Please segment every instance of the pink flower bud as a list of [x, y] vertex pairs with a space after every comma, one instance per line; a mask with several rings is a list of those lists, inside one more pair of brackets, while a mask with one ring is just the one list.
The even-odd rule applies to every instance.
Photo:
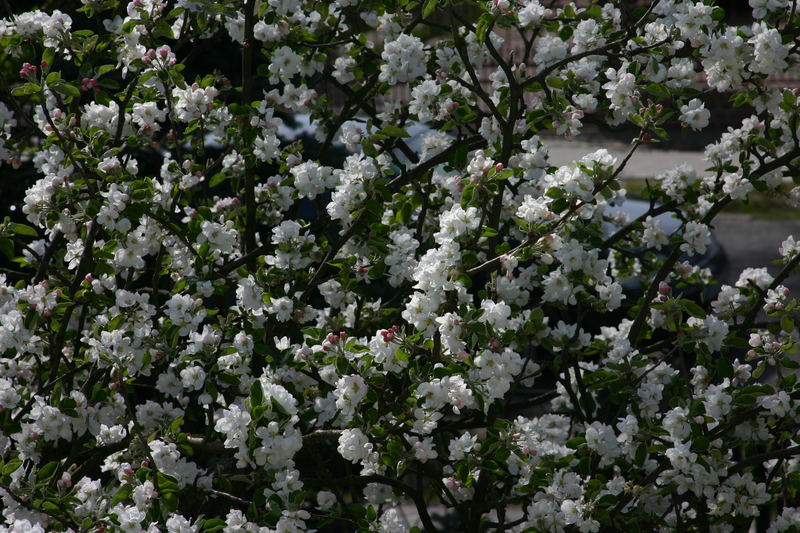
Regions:
[[448, 477], [443, 479], [443, 484], [450, 490], [457, 490], [460, 486], [460, 485], [456, 479], [452, 477]]

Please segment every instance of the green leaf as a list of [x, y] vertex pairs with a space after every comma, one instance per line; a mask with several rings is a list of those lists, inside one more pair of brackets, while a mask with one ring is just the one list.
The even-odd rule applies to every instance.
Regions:
[[733, 378], [734, 374], [733, 366], [728, 358], [722, 357], [717, 362], [717, 372], [720, 378]]
[[669, 99], [671, 96], [669, 89], [665, 86], [654, 82], [647, 85], [647, 91], [654, 96], [659, 100]]
[[364, 154], [370, 157], [376, 157], [379, 155], [377, 150], [373, 144], [365, 140], [362, 143], [362, 147]]
[[160, 499], [165, 508], [171, 511], [175, 511], [177, 508], [179, 503], [179, 499], [176, 492], [170, 492], [160, 495]]
[[125, 315], [121, 314], [115, 317], [110, 321], [106, 325], [106, 331], [113, 331], [120, 328], [125, 319]]
[[491, 14], [487, 13], [483, 13], [480, 17], [476, 26], [476, 35], [478, 43], [482, 45], [485, 41], [486, 35], [494, 19]]
[[132, 492], [132, 487], [129, 483], [121, 486], [119, 490], [115, 493], [111, 501], [111, 507], [126, 500], [129, 498]]
[[412, 204], [410, 202], [406, 202], [402, 204], [395, 217], [397, 221], [402, 224], [406, 224], [410, 220], [413, 208]]
[[790, 332], [794, 331], [795, 327], [794, 321], [788, 315], [781, 318], [781, 329], [786, 332]]
[[750, 94], [746, 91], [738, 91], [731, 99], [733, 107], [740, 107], [744, 105], [750, 101]]
[[410, 137], [410, 135], [405, 129], [395, 126], [385, 126], [376, 133], [386, 135], [392, 137]]
[[215, 518], [213, 519], [208, 519], [204, 521], [202, 526], [202, 530], [207, 533], [211, 533], [223, 529], [227, 526], [227, 522], [224, 520]]
[[585, 443], [586, 439], [585, 438], [581, 436], [577, 436], [570, 439], [566, 442], [566, 446], [571, 449], [577, 449], [580, 445]]
[[335, 364], [336, 369], [340, 374], [344, 374], [348, 373], [349, 365], [348, 361], [346, 357], [341, 356], [336, 359]]
[[23, 463], [22, 459], [16, 458], [9, 460], [3, 467], [2, 472], [3, 476], [9, 475], [16, 471]]
[[703, 452], [709, 449], [710, 442], [707, 437], [700, 435], [702, 436], [697, 436], [694, 440], [692, 444], [691, 449], [697, 452]]
[[584, 14], [592, 18], [602, 18], [602, 9], [600, 5], [595, 4], [586, 9]]
[[564, 198], [558, 198], [553, 202], [551, 206], [551, 210], [555, 213], [560, 213], [565, 210], [569, 207], [569, 202]]
[[227, 176], [223, 173], [215, 173], [211, 178], [209, 182], [209, 187], [215, 187], [221, 183], [225, 180]]
[[282, 415], [288, 417], [289, 414], [281, 403], [274, 397], [270, 397], [271, 404], [273, 411], [277, 412]]
[[150, 70], [141, 75], [138, 80], [139, 85], [143, 84], [150, 79], [156, 75], [156, 71]]
[[385, 271], [385, 263], [382, 261], [380, 261], [374, 264], [373, 264], [371, 268], [369, 269], [368, 274], [369, 278], [373, 279], [377, 279], [383, 276]]
[[37, 84], [30, 82], [23, 85], [12, 90], [11, 93], [14, 96], [26, 96], [34, 94], [41, 92], [42, 88]]
[[545, 195], [550, 198], [556, 199], [558, 198], [562, 198], [565, 194], [563, 189], [553, 187], [546, 190]]
[[426, 0], [426, 1], [423, 7], [422, 14], [422, 18], [426, 18], [433, 12], [437, 5], [437, 0]]
[[57, 83], [51, 87], [52, 89], [66, 96], [79, 97], [80, 95], [80, 90], [72, 84], [66, 83]]
[[169, 426], [170, 430], [174, 433], [178, 433], [181, 426], [183, 422], [183, 416], [179, 416], [174, 419], [171, 422]]
[[96, 68], [95, 73], [95, 78], [98, 78], [105, 74], [116, 70], [116, 66], [111, 64], [105, 64], [107, 65], [102, 65]]
[[641, 115], [632, 113], [628, 114], [628, 118], [631, 122], [640, 127], [644, 127], [645, 123], [644, 119]]
[[610, 494], [606, 494], [596, 501], [596, 505], [600, 507], [609, 507], [613, 506], [617, 504], [618, 500], [617, 496]]
[[405, 362], [409, 362], [409, 354], [407, 353], [403, 350], [399, 348], [395, 351], [395, 357], [400, 361]]
[[61, 79], [60, 72], [56, 71], [52, 72], [50, 72], [47, 76], [45, 80], [47, 85], [49, 86], [53, 86], [55, 84]]
[[467, 164], [467, 157], [469, 150], [467, 144], [462, 144], [457, 147], [453, 153], [452, 164], [454, 168], [464, 168]]
[[559, 89], [564, 88], [566, 84], [564, 80], [558, 77], [549, 77], [545, 80], [548, 87]]
[[647, 456], [647, 447], [646, 443], [640, 443], [636, 450], [635, 455], [635, 464], [638, 466], [643, 466]]
[[25, 328], [31, 330], [35, 328], [39, 322], [39, 315], [35, 309], [31, 309], [26, 313], [23, 324]]
[[475, 190], [475, 184], [469, 184], [463, 189], [460, 204], [463, 208], [469, 205], [473, 198]]
[[171, 26], [167, 21], [163, 19], [159, 19], [156, 23], [155, 28], [155, 33], [168, 39], [174, 39], [174, 37]]
[[6, 238], [0, 238], [0, 251], [10, 260], [14, 258], [14, 249], [13, 240]]
[[402, 444], [397, 438], [392, 438], [387, 444], [387, 450], [392, 457], [396, 459], [401, 457], [405, 454], [405, 449]]
[[681, 307], [688, 313], [694, 317], [703, 318], [706, 316], [705, 311], [696, 303], [690, 300], [681, 300]]
[[36, 229], [30, 226], [24, 224], [18, 223], [13, 223], [9, 225], [9, 229], [12, 233], [23, 236], [38, 237], [39, 235]]
[[251, 407], [261, 406], [264, 402], [264, 396], [262, 387], [260, 381], [256, 380], [251, 386], [250, 391], [250, 397]]
[[51, 478], [54, 474], [60, 463], [56, 461], [51, 461], [42, 467], [37, 473], [37, 478], [40, 482]]

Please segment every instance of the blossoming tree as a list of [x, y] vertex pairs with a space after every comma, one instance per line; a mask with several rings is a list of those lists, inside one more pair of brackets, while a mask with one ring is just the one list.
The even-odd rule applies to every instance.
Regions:
[[[797, 304], [782, 283], [800, 261], [800, 246], [790, 237], [782, 244], [780, 274], [748, 268], [735, 285], [718, 287], [708, 305], [694, 297], [712, 280], [691, 258], [706, 251], [713, 220], [726, 206], [755, 192], [796, 198], [800, 150], [797, 95], [770, 80], [798, 73], [800, 18], [795, 0], [750, 0], [754, 22], [736, 27], [712, 1], [590, 2], [415, 0], [83, 0], [65, 11], [9, 12], [1, 22], [0, 152], [7, 180], [36, 171], [23, 198], [4, 198], [22, 210], [0, 226], [0, 489], [4, 531], [248, 532], [263, 531], [408, 531], [408, 509], [424, 531], [745, 531], [752, 525], [773, 531], [798, 531], [800, 392], [796, 378]], [[710, 121], [705, 99], [721, 91], [755, 114], [706, 148], [706, 173], [680, 166], [649, 181], [649, 211], [626, 220], [619, 174], [641, 145], [665, 138], [668, 123], [703, 130]], [[619, 161], [601, 148], [559, 168], [548, 161], [548, 138], [579, 135], [585, 120], [632, 128], [631, 154]], [[317, 143], [295, 141], [289, 126], [294, 115], [310, 117]], [[333, 147], [344, 145], [350, 155], [331, 163]], [[674, 233], [661, 228], [669, 216], [680, 222]], [[416, 145], [408, 131], [423, 131]]]

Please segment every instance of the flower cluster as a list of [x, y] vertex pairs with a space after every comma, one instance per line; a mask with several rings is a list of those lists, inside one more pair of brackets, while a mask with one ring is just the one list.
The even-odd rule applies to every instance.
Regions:
[[[747, 267], [734, 284], [714, 287], [706, 256], [714, 249], [714, 217], [732, 203], [760, 195], [799, 198], [800, 136], [798, 94], [779, 81], [800, 74], [797, 32], [800, 16], [788, 0], [749, 0], [751, 22], [734, 24], [713, 1], [577, 2], [494, 0], [490, 2], [86, 0], [72, 13], [15, 8], [1, 23], [0, 157], [8, 184], [24, 183], [0, 229], [0, 531], [252, 532], [457, 530], [462, 531], [797, 531], [800, 513], [792, 498], [800, 490], [798, 304], [786, 280], [800, 263], [800, 246], [792, 235], [783, 240], [775, 270]], [[713, 120], [709, 96], [718, 91], [754, 113], [706, 147], [707, 171], [680, 165], [648, 180], [648, 202], [634, 210], [619, 177], [641, 146], [683, 129], [706, 130]], [[601, 147], [560, 166], [550, 156], [553, 137], [576, 137], [593, 121], [632, 131], [630, 156], [618, 159]]]

